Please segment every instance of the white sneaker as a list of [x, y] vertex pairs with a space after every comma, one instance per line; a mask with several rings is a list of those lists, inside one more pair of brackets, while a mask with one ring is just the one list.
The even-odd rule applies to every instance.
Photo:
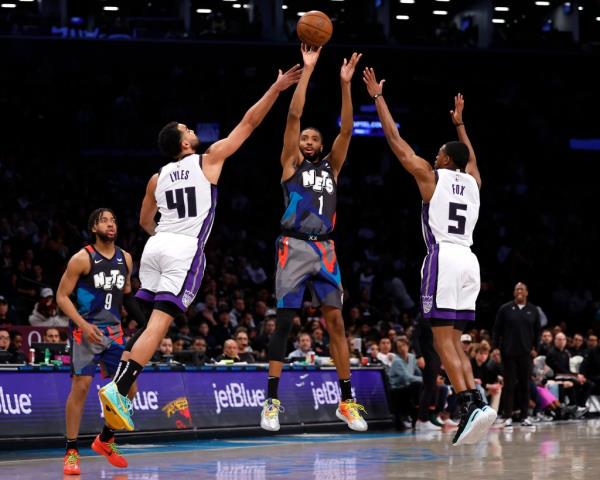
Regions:
[[486, 425], [485, 431], [489, 430], [496, 420], [497, 418], [497, 412], [492, 408], [488, 405], [486, 405], [482, 407], [481, 408], [484, 413], [486, 417], [487, 427]]
[[530, 418], [525, 418], [525, 419], [521, 421], [520, 426], [522, 427], [529, 428], [534, 427], [534, 424], [528, 419]]
[[260, 425], [264, 430], [273, 431], [280, 431], [279, 413], [285, 411], [278, 399], [266, 399], [263, 404], [263, 408], [261, 414], [261, 420]]
[[348, 427], [352, 430], [357, 431], [365, 431], [369, 428], [366, 422], [361, 416], [360, 411], [366, 412], [364, 407], [353, 400], [347, 400], [340, 403], [336, 411], [336, 416], [341, 420], [347, 423]]
[[512, 428], [513, 426], [513, 422], [512, 418], [507, 418], [504, 423], [504, 428]]
[[415, 429], [418, 431], [441, 431], [441, 427], [437, 426], [430, 421], [425, 421], [417, 420], [416, 424], [415, 425]]

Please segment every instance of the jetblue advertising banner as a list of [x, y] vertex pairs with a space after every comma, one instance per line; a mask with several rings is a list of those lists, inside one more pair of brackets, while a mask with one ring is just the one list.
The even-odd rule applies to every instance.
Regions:
[[[138, 391], [133, 402], [134, 413], [133, 418], [137, 431], [185, 429], [226, 428], [240, 426], [258, 426], [261, 406], [265, 398], [266, 371], [212, 371], [163, 372], [147, 371], [138, 380]], [[30, 372], [0, 372], [0, 436], [64, 435], [65, 405], [72, 384], [68, 372], [34, 373]], [[281, 417], [281, 423], [291, 425], [336, 421], [335, 410], [341, 397], [335, 370], [292, 371], [283, 372], [280, 385], [280, 397], [285, 410]], [[368, 413], [367, 419], [385, 419], [389, 417], [389, 410], [385, 393], [381, 370], [353, 370], [352, 380], [355, 396], [365, 407]], [[85, 406], [80, 433], [94, 433], [99, 431], [103, 424], [102, 412], [96, 391], [108, 381], [97, 376], [92, 383]]]

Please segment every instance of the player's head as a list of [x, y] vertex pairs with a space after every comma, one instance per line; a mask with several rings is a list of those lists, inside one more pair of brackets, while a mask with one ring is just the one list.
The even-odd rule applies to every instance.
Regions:
[[117, 237], [117, 223], [116, 216], [112, 210], [108, 208], [98, 208], [90, 214], [88, 222], [88, 228], [91, 234], [95, 237], [95, 241], [114, 242]]
[[322, 133], [314, 127], [307, 127], [301, 131], [299, 141], [299, 148], [304, 158], [311, 162], [317, 162], [320, 160], [323, 149]]
[[160, 131], [158, 137], [158, 146], [160, 150], [164, 155], [175, 159], [179, 158], [182, 154], [195, 152], [201, 143], [193, 130], [189, 129], [186, 125], [173, 121], [164, 126]]
[[434, 166], [435, 168], [458, 169], [464, 171], [468, 162], [469, 156], [469, 152], [468, 148], [464, 143], [456, 141], [451, 141], [443, 145], [436, 156]]

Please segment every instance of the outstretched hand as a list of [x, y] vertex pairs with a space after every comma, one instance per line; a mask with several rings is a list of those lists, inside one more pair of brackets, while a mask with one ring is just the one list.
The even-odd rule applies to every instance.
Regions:
[[294, 66], [284, 73], [283, 74], [281, 69], [278, 70], [278, 75], [277, 79], [274, 84], [274, 86], [278, 92], [282, 92], [288, 88], [292, 85], [298, 82], [302, 73], [301, 65], [297, 64]]
[[453, 110], [450, 110], [451, 119], [455, 126], [463, 123], [462, 117], [462, 113], [464, 108], [464, 98], [462, 94], [458, 93], [454, 98], [454, 103], [455, 105]]
[[322, 47], [311, 47], [306, 44], [302, 43], [301, 48], [303, 60], [305, 66], [312, 67], [316, 64], [320, 54]]
[[350, 83], [354, 73], [356, 66], [360, 60], [363, 54], [358, 54], [355, 52], [351, 56], [349, 62], [345, 57], [342, 65], [340, 73], [340, 77], [343, 82]]
[[373, 68], [367, 67], [363, 71], [363, 80], [366, 86], [368, 92], [371, 97], [377, 95], [381, 95], [383, 90], [383, 86], [385, 82], [385, 79], [383, 79], [378, 83]]

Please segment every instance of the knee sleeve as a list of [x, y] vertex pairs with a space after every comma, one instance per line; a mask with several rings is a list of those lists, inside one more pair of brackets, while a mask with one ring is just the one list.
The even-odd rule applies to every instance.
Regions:
[[292, 329], [293, 319], [296, 314], [296, 309], [280, 308], [277, 312], [276, 329], [268, 345], [268, 361], [284, 362], [287, 344], [287, 340]]

